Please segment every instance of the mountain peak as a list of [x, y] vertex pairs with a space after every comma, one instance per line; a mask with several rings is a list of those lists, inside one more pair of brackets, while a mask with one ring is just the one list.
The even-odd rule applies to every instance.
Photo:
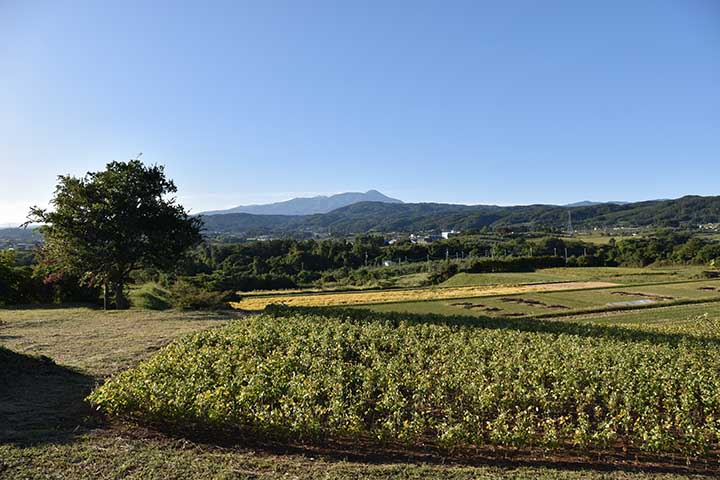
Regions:
[[230, 209], [204, 212], [201, 214], [208, 215], [235, 213], [245, 213], [261, 215], [304, 215], [324, 213], [356, 203], [365, 202], [404, 203], [400, 200], [389, 197], [376, 190], [372, 189], [365, 192], [347, 192], [329, 196], [322, 195], [311, 197], [294, 198], [286, 201], [267, 204], [239, 206]]
[[602, 202], [585, 200], [563, 205], [565, 207], [583, 207], [587, 206], [608, 205], [625, 205], [629, 202], [619, 201], [608, 201]]

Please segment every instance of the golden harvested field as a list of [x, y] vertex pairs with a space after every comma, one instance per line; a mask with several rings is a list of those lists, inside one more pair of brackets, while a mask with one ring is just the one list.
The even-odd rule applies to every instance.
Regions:
[[232, 304], [233, 308], [251, 311], [261, 310], [271, 304], [282, 304], [290, 306], [341, 306], [416, 301], [424, 301], [512, 294], [612, 287], [618, 284], [606, 282], [564, 282], [554, 283], [510, 286], [475, 286], [374, 291], [292, 295], [250, 296]]

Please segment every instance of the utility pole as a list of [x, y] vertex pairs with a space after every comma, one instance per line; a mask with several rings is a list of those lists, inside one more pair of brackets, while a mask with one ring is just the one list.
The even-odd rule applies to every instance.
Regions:
[[565, 251], [565, 262], [567, 265], [568, 261], [568, 251], [566, 246]]

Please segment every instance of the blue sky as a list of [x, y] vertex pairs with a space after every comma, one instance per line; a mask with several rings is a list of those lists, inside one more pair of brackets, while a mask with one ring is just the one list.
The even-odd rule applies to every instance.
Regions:
[[180, 189], [179, 199], [193, 211], [280, 200], [295, 196], [375, 189], [404, 200], [502, 204], [565, 203], [581, 200], [634, 200], [720, 193], [720, 4], [717, 0], [495, 1], [213, 1], [205, 2], [0, 0], [0, 223], [22, 220], [29, 206], [48, 202], [57, 174], [80, 174], [142, 152], [144, 161], [163, 164]]

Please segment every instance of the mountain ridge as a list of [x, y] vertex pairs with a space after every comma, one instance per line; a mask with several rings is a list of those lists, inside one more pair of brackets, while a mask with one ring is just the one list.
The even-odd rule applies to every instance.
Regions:
[[409, 203], [395, 204], [375, 202], [360, 202], [337, 209], [327, 213], [302, 216], [287, 216], [236, 214], [217, 215], [204, 217], [207, 232], [224, 233], [239, 235], [299, 235], [311, 232], [332, 232], [340, 234], [349, 234], [373, 232], [413, 232], [450, 229], [467, 230], [502, 227], [520, 229], [564, 228], [568, 219], [568, 212], [572, 212], [572, 221], [576, 228], [639, 227], [647, 226], [664, 227], [679, 227], [696, 226], [701, 223], [720, 223], [720, 196], [711, 197], [687, 196], [672, 200], [653, 200], [623, 204], [604, 203], [595, 205], [572, 207], [539, 204], [519, 206], [465, 205], [434, 203]]
[[198, 214], [208, 216], [241, 213], [260, 215], [291, 215], [295, 216], [325, 213], [356, 203], [363, 202], [403, 203], [401, 200], [389, 197], [376, 190], [370, 190], [363, 192], [346, 192], [328, 196], [322, 195], [311, 197], [298, 197], [284, 201], [265, 204], [242, 205], [228, 209], [207, 211]]
[[605, 204], [624, 205], [632, 202], [620, 201], [609, 201], [601, 202], [585, 200], [562, 205], [565, 207], [575, 207], [592, 206]]

